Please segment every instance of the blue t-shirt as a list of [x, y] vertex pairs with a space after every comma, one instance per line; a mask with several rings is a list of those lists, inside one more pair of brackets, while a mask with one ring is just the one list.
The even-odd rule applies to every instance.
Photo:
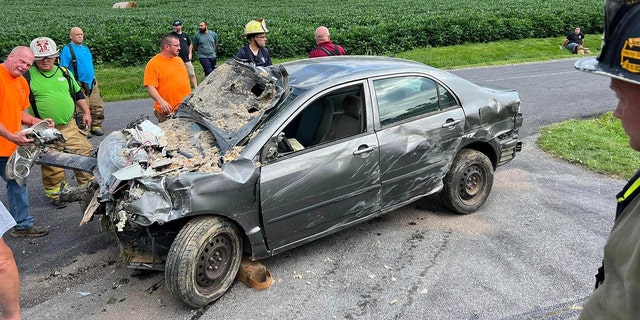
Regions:
[[78, 80], [88, 84], [89, 89], [91, 89], [95, 76], [95, 72], [92, 59], [92, 55], [88, 47], [85, 44], [77, 45], [70, 43], [61, 50], [60, 59], [60, 66], [66, 67], [70, 72], [74, 73], [75, 71], [72, 64], [72, 58], [69, 45], [73, 47], [74, 52], [77, 62], [77, 67], [78, 75], [73, 74]]

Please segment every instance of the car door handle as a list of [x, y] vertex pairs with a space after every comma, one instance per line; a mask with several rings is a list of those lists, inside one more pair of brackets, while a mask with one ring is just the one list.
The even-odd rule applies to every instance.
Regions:
[[455, 126], [461, 122], [461, 120], [460, 119], [456, 120], [450, 118], [446, 120], [446, 121], [442, 126], [443, 128], [447, 128]]
[[371, 152], [377, 148], [377, 146], [370, 146], [368, 147], [365, 145], [361, 146], [360, 145], [359, 149], [353, 152], [353, 155], [356, 156]]

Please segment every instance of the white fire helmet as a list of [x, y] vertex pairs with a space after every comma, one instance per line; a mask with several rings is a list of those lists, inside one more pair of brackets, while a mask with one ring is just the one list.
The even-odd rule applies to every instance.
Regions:
[[51, 38], [45, 37], [39, 37], [32, 40], [30, 44], [30, 48], [34, 55], [35, 60], [40, 60], [44, 58], [49, 57], [55, 58], [59, 56], [59, 51], [55, 42]]

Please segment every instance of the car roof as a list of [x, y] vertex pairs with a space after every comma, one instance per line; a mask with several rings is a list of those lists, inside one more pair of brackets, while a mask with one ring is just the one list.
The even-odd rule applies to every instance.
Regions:
[[286, 69], [289, 74], [289, 85], [305, 90], [318, 85], [324, 82], [341, 82], [380, 75], [386, 75], [394, 73], [413, 72], [420, 71], [430, 73], [447, 73], [443, 71], [418, 62], [398, 58], [378, 56], [330, 56], [332, 57], [313, 58], [298, 60], [280, 64]]

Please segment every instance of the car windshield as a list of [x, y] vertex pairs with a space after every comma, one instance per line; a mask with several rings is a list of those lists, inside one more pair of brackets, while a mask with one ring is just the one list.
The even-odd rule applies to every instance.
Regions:
[[286, 109], [289, 104], [299, 96], [293, 92], [286, 96], [282, 103], [279, 104], [274, 108], [265, 113], [258, 125], [256, 132], [264, 130], [263, 128], [269, 127], [276, 117], [275, 116], [279, 114], [282, 110]]

